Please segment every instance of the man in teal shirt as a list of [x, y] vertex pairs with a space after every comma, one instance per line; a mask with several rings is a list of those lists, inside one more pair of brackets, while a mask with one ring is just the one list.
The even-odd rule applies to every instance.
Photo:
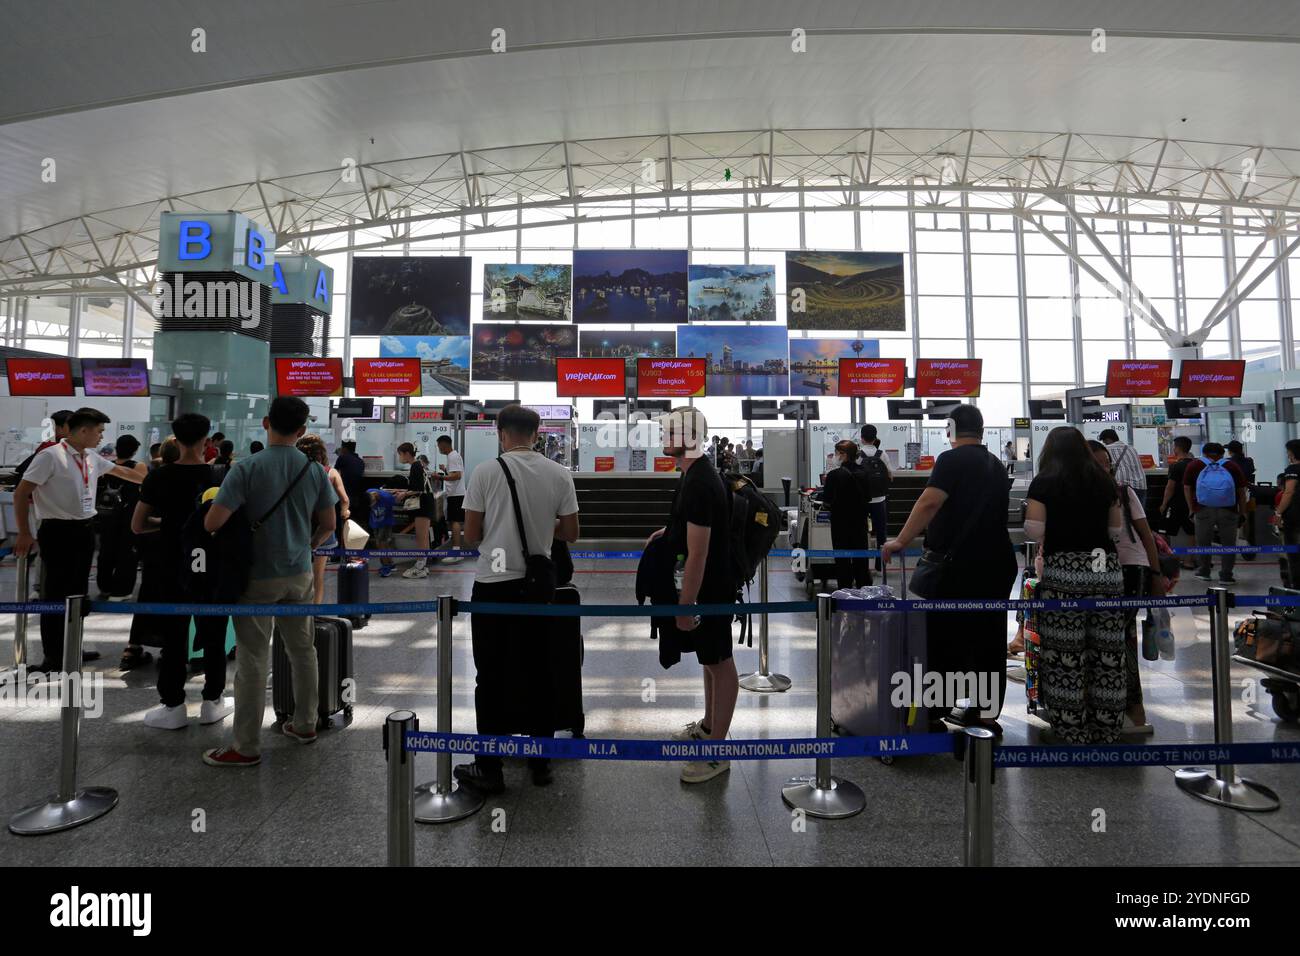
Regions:
[[[267, 448], [260, 454], [237, 461], [226, 476], [204, 522], [206, 531], [215, 533], [242, 507], [251, 524], [266, 515], [289, 488], [284, 499], [254, 532], [249, 583], [240, 604], [310, 604], [314, 595], [311, 552], [334, 532], [336, 496], [325, 469], [312, 464], [294, 445], [304, 433], [309, 409], [301, 399], [283, 396], [275, 398], [263, 423], [267, 436]], [[204, 752], [204, 761], [213, 766], [251, 766], [260, 763], [260, 735], [265, 713], [265, 692], [274, 617], [266, 616], [235, 616], [237, 657], [233, 745]], [[285, 734], [301, 743], [315, 742], [318, 700], [318, 669], [314, 641], [314, 622], [311, 616], [279, 617], [279, 628], [291, 667], [296, 713], [282, 725]]]

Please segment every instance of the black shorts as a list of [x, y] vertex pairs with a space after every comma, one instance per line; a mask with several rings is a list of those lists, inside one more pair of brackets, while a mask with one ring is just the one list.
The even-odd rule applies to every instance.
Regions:
[[689, 634], [693, 641], [698, 662], [702, 665], [718, 664], [731, 658], [733, 645], [732, 628], [733, 616], [714, 616], [702, 617], [700, 625]]
[[465, 518], [463, 505], [464, 499], [463, 495], [457, 496], [448, 496], [446, 499], [446, 520], [450, 523], [464, 523]]

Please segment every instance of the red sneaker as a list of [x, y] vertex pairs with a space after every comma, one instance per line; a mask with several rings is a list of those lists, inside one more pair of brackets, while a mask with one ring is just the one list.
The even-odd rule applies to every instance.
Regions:
[[316, 742], [318, 735], [314, 730], [308, 733], [303, 733], [296, 731], [292, 725], [291, 721], [286, 719], [282, 726], [282, 730], [284, 734], [302, 744], [310, 744]]
[[260, 756], [247, 756], [239, 753], [232, 747], [221, 747], [204, 752], [203, 759], [206, 764], [218, 767], [246, 767], [258, 765], [260, 761]]

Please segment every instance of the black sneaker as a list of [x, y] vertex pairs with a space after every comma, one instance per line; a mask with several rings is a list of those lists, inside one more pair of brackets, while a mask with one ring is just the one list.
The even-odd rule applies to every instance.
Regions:
[[1222, 574], [1219, 578], [1220, 583], [1231, 584], [1237, 583], [1235, 576], [1222, 576]]
[[529, 768], [531, 773], [533, 785], [541, 787], [548, 786], [553, 782], [553, 778], [550, 760], [537, 760], [529, 762]]
[[458, 782], [490, 795], [501, 794], [505, 788], [503, 774], [499, 771], [493, 773], [484, 771], [475, 761], [468, 764], [457, 765], [453, 770], [453, 775]]
[[88, 650], [83, 652], [82, 657], [82, 663], [97, 661], [101, 658], [101, 653], [97, 651]]

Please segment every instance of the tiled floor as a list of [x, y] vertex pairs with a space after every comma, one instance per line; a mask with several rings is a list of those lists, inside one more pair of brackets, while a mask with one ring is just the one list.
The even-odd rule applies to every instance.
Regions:
[[[384, 768], [379, 731], [387, 712], [410, 707], [432, 728], [436, 713], [436, 649], [431, 618], [378, 617], [354, 637], [358, 703], [355, 722], [306, 749], [273, 734], [268, 714], [263, 764], [252, 770], [216, 770], [201, 763], [199, 751], [224, 739], [225, 725], [168, 732], [146, 729], [139, 717], [156, 702], [153, 668], [124, 675], [115, 668], [130, 618], [98, 614], [87, 622], [87, 644], [103, 652], [104, 714], [82, 722], [80, 781], [118, 788], [122, 802], [103, 819], [69, 832], [36, 839], [0, 834], [2, 864], [377, 864], [384, 860]], [[786, 776], [812, 771], [808, 761], [734, 762], [730, 774], [697, 788], [679, 784], [677, 764], [560, 761], [551, 788], [534, 788], [521, 766], [507, 766], [508, 791], [473, 817], [447, 826], [416, 826], [418, 864], [952, 864], [960, 861], [962, 794], [958, 763], [946, 756], [904, 759], [887, 766], [873, 760], [838, 760], [834, 771], [864, 788], [869, 806], [855, 818], [795, 825], [779, 794]], [[1272, 814], [1241, 814], [1194, 800], [1175, 788], [1172, 768], [1006, 770], [997, 775], [995, 849], [1000, 864], [1300, 864], [1300, 766], [1247, 767], [1244, 772], [1279, 791], [1284, 806]], [[690, 662], [662, 671], [644, 619], [586, 619], [585, 695], [588, 736], [659, 738], [702, 713], [699, 667]], [[1176, 611], [1177, 661], [1143, 663], [1143, 680], [1156, 742], [1212, 740], [1207, 615]], [[807, 617], [772, 620], [772, 669], [794, 678], [792, 691], [770, 697], [742, 692], [732, 736], [812, 736], [815, 724], [815, 637]], [[55, 789], [59, 743], [57, 708], [17, 703], [9, 695], [0, 701], [0, 814], [7, 815]], [[469, 595], [472, 570], [460, 564], [420, 581], [372, 578], [374, 601]], [[587, 603], [632, 603], [632, 562], [581, 561], [578, 582]], [[1300, 728], [1277, 721], [1264, 694], [1256, 710], [1235, 693], [1233, 718], [1237, 740], [1300, 740]], [[468, 622], [458, 619], [454, 644], [455, 730], [474, 728]], [[1007, 743], [1035, 743], [1039, 730], [1026, 718], [1022, 686], [1012, 683], [1003, 719]], [[1274, 564], [1241, 563], [1237, 590], [1258, 594], [1277, 579]], [[789, 571], [779, 566], [772, 575], [772, 600], [802, 598]], [[0, 622], [0, 661], [8, 661], [12, 619]], [[757, 652], [741, 647], [737, 661], [742, 673], [756, 668]], [[13, 565], [0, 568], [0, 596], [13, 594]], [[416, 775], [424, 781], [433, 774], [434, 758], [419, 756]], [[1256, 676], [1255, 671], [1233, 666], [1234, 685]], [[1188, 575], [1179, 591], [1193, 594], [1205, 586]], [[643, 700], [645, 680], [654, 679], [654, 701]], [[197, 719], [198, 687], [194, 682], [190, 709]]]

